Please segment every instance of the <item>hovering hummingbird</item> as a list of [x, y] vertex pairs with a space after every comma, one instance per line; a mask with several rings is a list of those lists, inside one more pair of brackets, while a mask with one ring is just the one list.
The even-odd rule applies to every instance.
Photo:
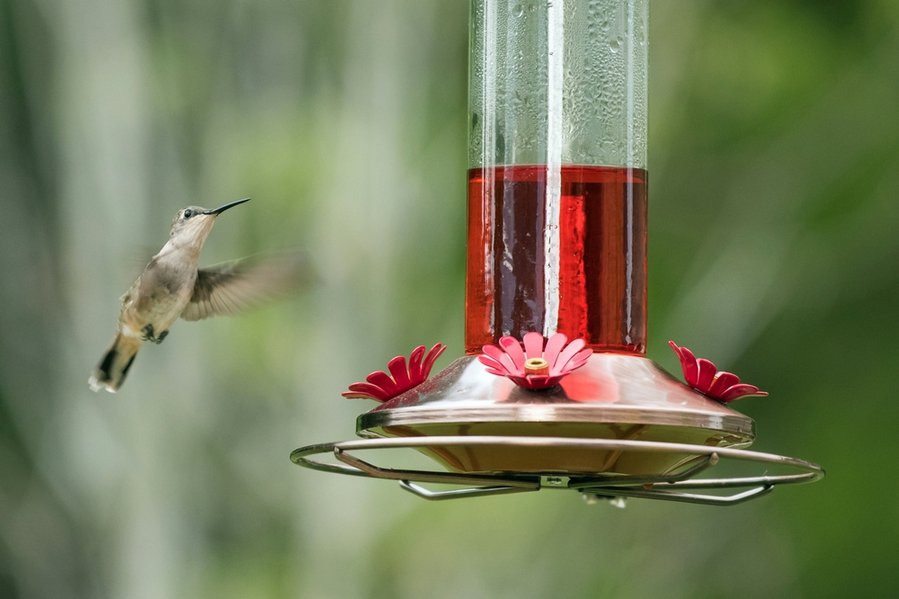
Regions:
[[231, 314], [279, 290], [288, 287], [298, 270], [295, 264], [264, 262], [233, 261], [206, 268], [198, 268], [200, 252], [218, 216], [230, 208], [246, 202], [251, 198], [244, 198], [213, 209], [191, 206], [178, 211], [173, 221], [168, 241], [150, 261], [137, 279], [123, 296], [116, 337], [89, 379], [90, 389], [116, 392], [123, 382], [142, 343], [146, 340], [159, 344], [166, 338], [172, 325], [179, 317], [191, 322], [219, 314]]

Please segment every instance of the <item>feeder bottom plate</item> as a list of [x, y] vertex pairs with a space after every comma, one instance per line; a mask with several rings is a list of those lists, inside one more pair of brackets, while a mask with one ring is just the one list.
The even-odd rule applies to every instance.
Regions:
[[[291, 452], [291, 460], [298, 465], [320, 471], [398, 481], [401, 487], [425, 499], [436, 500], [536, 491], [545, 488], [577, 490], [590, 502], [601, 499], [614, 499], [619, 507], [624, 498], [632, 497], [713, 505], [734, 505], [768, 493], [776, 485], [814, 482], [825, 476], [820, 466], [803, 460], [731, 447], [713, 447], [653, 441], [558, 437], [425, 436], [415, 437], [374, 438], [312, 445], [299, 448]], [[472, 450], [477, 447], [492, 448], [505, 447], [522, 451], [543, 450], [550, 453], [560, 448], [594, 450], [597, 455], [672, 454], [695, 457], [689, 462], [664, 475], [576, 475], [570, 472], [548, 475], [517, 472], [482, 473], [455, 473], [437, 469], [407, 469], [376, 465], [370, 458], [386, 457], [381, 450], [436, 448], [439, 455], [454, 446]], [[717, 466], [722, 460], [730, 463], [727, 476], [716, 478], [699, 477], [701, 473]], [[331, 454], [335, 461], [322, 461], [312, 456]], [[758, 468], [763, 468], [762, 474], [751, 473]], [[433, 489], [427, 485], [437, 485], [443, 489]], [[734, 468], [741, 463], [748, 468]]]
[[[416, 448], [422, 453], [433, 459], [452, 472], [470, 474], [488, 474], [509, 472], [538, 474], [627, 475], [653, 476], [666, 474], [697, 457], [697, 453], [683, 452], [656, 453], [598, 446], [538, 446], [498, 444], [464, 444], [436, 445]], [[463, 439], [467, 436], [518, 437], [544, 437], [647, 441], [718, 447], [746, 448], [751, 445], [752, 436], [691, 427], [644, 424], [602, 423], [485, 422], [460, 424], [423, 424], [412, 426], [390, 426], [367, 431], [385, 437], [418, 437], [451, 436]]]

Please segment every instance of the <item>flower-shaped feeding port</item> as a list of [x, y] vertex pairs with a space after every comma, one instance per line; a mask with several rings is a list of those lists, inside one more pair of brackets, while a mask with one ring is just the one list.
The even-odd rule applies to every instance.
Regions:
[[396, 356], [389, 361], [387, 366], [390, 374], [382, 371], [373, 372], [366, 377], [366, 382], [357, 382], [349, 385], [348, 390], [341, 394], [347, 398], [358, 398], [373, 399], [380, 402], [384, 402], [405, 392], [419, 385], [427, 379], [435, 361], [446, 348], [446, 344], [438, 343], [426, 352], [426, 346], [420, 345], [411, 351], [407, 366], [406, 356]]
[[669, 345], [679, 357], [686, 383], [694, 389], [713, 399], [722, 403], [727, 403], [748, 396], [768, 396], [767, 392], [759, 390], [757, 386], [740, 382], [738, 375], [723, 371], [718, 371], [714, 363], [704, 358], [697, 359], [690, 349], [680, 346], [669, 340]]
[[549, 389], [557, 385], [562, 378], [585, 364], [592, 353], [591, 348], [585, 348], [586, 342], [582, 339], [576, 339], [568, 343], [565, 334], [557, 333], [546, 339], [542, 334], [535, 332], [525, 334], [522, 341], [510, 336], [505, 336], [499, 339], [499, 347], [492, 345], [483, 345], [483, 354], [478, 357], [489, 373], [507, 377], [520, 387], [531, 390], [540, 390]]

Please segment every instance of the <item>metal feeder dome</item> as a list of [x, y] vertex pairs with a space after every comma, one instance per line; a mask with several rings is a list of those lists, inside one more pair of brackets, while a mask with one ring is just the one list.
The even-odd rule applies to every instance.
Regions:
[[[646, 357], [646, 153], [648, 0], [562, 1], [524, 4], [497, 0], [474, 0], [470, 23], [468, 266], [466, 296], [466, 353], [428, 381], [413, 380], [412, 371], [424, 378], [441, 348], [414, 351], [409, 364], [391, 361], [390, 371], [369, 376], [405, 389], [356, 419], [358, 440], [303, 446], [290, 454], [295, 464], [328, 472], [395, 480], [405, 489], [430, 500], [552, 489], [573, 489], [589, 500], [609, 499], [619, 506], [629, 496], [728, 506], [756, 497], [781, 484], [817, 481], [825, 474], [819, 466], [802, 460], [747, 450], [755, 438], [754, 420], [724, 405], [723, 384], [759, 391], [702, 360], [691, 362], [694, 378], [683, 384]], [[503, 377], [497, 369], [518, 367], [497, 348], [494, 361], [480, 357], [483, 346], [498, 344], [521, 358], [531, 334], [530, 358], [560, 341], [545, 341], [557, 332], [582, 341], [584, 357], [575, 368], [537, 389], [528, 387], [534, 376], [548, 381], [549, 362], [538, 356], [533, 371]], [[407, 469], [378, 466], [361, 457], [395, 449], [417, 450], [433, 460], [433, 469]]]

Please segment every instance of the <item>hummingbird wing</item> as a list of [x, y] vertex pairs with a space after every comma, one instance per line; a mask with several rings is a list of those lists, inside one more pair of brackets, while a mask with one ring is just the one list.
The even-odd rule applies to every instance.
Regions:
[[297, 252], [273, 257], [247, 259], [228, 262], [200, 269], [191, 299], [181, 314], [182, 318], [189, 321], [201, 320], [216, 315], [230, 315], [296, 290], [310, 279], [306, 261]]

